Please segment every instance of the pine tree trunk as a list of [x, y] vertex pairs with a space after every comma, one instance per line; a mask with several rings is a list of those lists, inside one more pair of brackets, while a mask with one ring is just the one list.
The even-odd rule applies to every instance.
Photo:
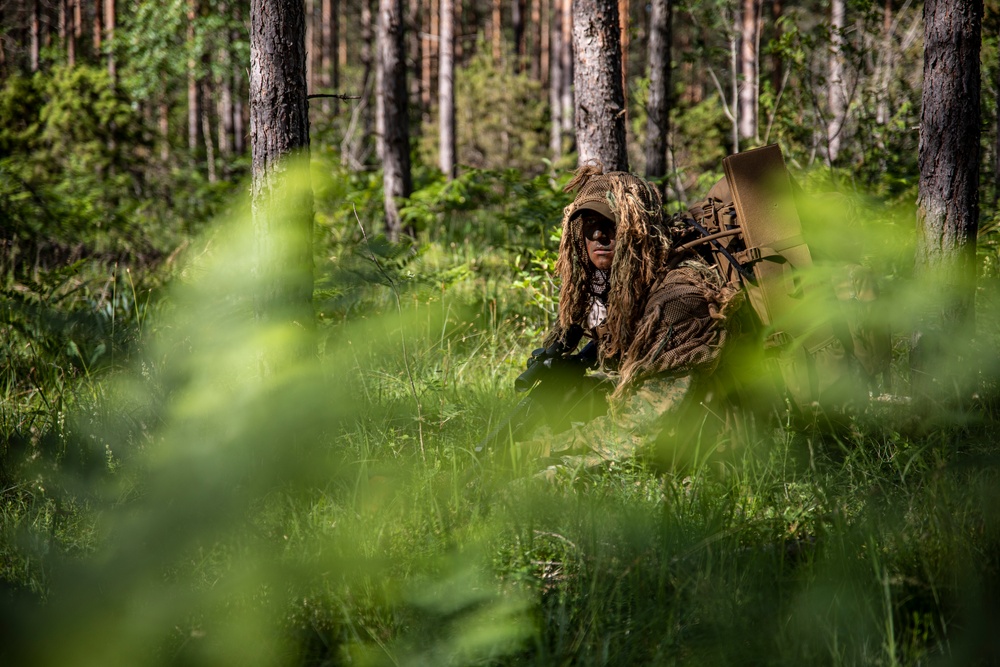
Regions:
[[549, 129], [549, 151], [552, 155], [552, 161], [556, 163], [562, 156], [562, 87], [563, 83], [562, 66], [562, 0], [551, 0], [550, 5], [552, 9], [552, 19], [550, 23], [552, 38], [550, 42], [552, 49], [552, 56], [549, 60], [549, 106], [551, 111], [552, 123]]
[[595, 160], [603, 166], [605, 171], [628, 171], [624, 114], [624, 98], [622, 88], [620, 29], [618, 23], [618, 9], [616, 0], [576, 0], [573, 4], [573, 29], [576, 139], [580, 165]]
[[649, 41], [649, 90], [646, 145], [645, 150], [646, 167], [645, 172], [647, 179], [662, 179], [666, 174], [666, 153], [669, 125], [671, 78], [670, 74], [672, 10], [670, 0], [651, 0], [651, 7]]
[[844, 77], [844, 57], [843, 53], [844, 43], [843, 36], [846, 19], [846, 13], [845, 0], [831, 0], [831, 50], [829, 64], [829, 73], [828, 90], [830, 114], [827, 130], [828, 164], [834, 164], [838, 157], [842, 140], [842, 132], [846, 117], [847, 109], [846, 87]]
[[93, 0], [93, 13], [92, 44], [94, 59], [98, 60], [101, 53], [103, 33], [103, 18], [100, 4], [100, 0]]
[[533, 80], [541, 82], [544, 89], [545, 64], [543, 64], [543, 54], [548, 45], [543, 42], [543, 34], [547, 37], [543, 16], [543, 6], [544, 0], [530, 0], [530, 9], [531, 17], [530, 22], [531, 40], [530, 67], [529, 74]]
[[29, 59], [31, 72], [38, 72], [40, 65], [40, 46], [41, 42], [40, 23], [40, 17], [41, 13], [40, 6], [40, 0], [31, 0], [31, 6], [30, 29], [30, 52]]
[[[232, 78], [234, 93], [232, 98], [233, 104], [232, 114], [233, 124], [233, 146], [234, 154], [241, 156], [246, 153], [246, 130], [247, 122], [244, 117], [246, 109], [244, 102], [248, 99], [245, 87], [245, 67], [234, 59], [232, 66]], [[233, 3], [233, 26], [230, 30], [230, 44], [235, 43], [244, 37], [236, 26], [242, 25], [243, 21], [241, 7], [242, 1]]]
[[919, 204], [921, 224], [917, 258], [919, 267], [930, 269], [951, 267], [971, 257], [965, 257], [973, 248], [978, 227], [978, 179], [980, 124], [980, 65], [981, 3], [976, 0], [926, 0], [924, 11], [925, 31], [924, 81], [921, 112]]
[[199, 85], [201, 96], [200, 112], [201, 136], [204, 142], [204, 152], [207, 178], [209, 183], [216, 183], [218, 179], [216, 168], [216, 154], [213, 137], [210, 109], [216, 107], [212, 103], [212, 89], [209, 76], [200, 78]]
[[116, 0], [104, 0], [104, 21], [103, 23], [106, 37], [109, 43], [107, 50], [107, 68], [110, 78], [113, 83], [117, 82], [117, 68], [114, 51], [114, 38], [116, 27], [117, 14], [116, 13]]
[[525, 39], [525, 23], [524, 19], [525, 7], [525, 0], [511, 0], [511, 12], [514, 43], [514, 52], [516, 59], [514, 71], [519, 73], [524, 71], [526, 50]]
[[493, 18], [490, 24], [490, 35], [493, 46], [493, 64], [499, 67], [501, 58], [503, 57], [503, 23], [501, 19], [503, 12], [503, 3], [499, 0], [493, 0]]
[[573, 14], [573, 0], [562, 0], [561, 15], [561, 49], [560, 56], [562, 60], [561, 67], [562, 80], [560, 89], [561, 101], [561, 117], [563, 144], [566, 151], [571, 152], [576, 149], [574, 129], [574, 75]]
[[628, 124], [628, 93], [629, 41], [630, 13], [630, 4], [629, 0], [618, 0], [618, 16], [620, 32], [620, 41], [622, 58], [621, 67], [621, 71], [623, 98], [623, 108], [626, 110], [625, 117], [626, 128]]
[[563, 121], [562, 92], [563, 80], [562, 65], [563, 61], [562, 54], [562, 0], [554, 0], [550, 3], [551, 9], [551, 50], [549, 84], [551, 117], [550, 138], [550, 151], [553, 162], [558, 161], [562, 156], [562, 135]]
[[379, 0], [377, 51], [378, 57], [377, 97], [380, 101], [380, 156], [383, 162], [384, 204], [387, 237], [394, 242], [399, 240], [402, 228], [397, 199], [409, 196], [411, 187], [406, 69], [404, 54], [405, 37], [403, 23], [403, 9], [402, 0]]
[[311, 302], [313, 283], [312, 249], [311, 245], [313, 212], [311, 190], [288, 180], [288, 159], [309, 156], [309, 127], [306, 70], [305, 15], [302, 0], [251, 0], [250, 11], [251, 60], [250, 65], [250, 129], [252, 153], [252, 210], [254, 230], [259, 254], [255, 268], [255, 316], [263, 320], [290, 320], [311, 328], [313, 320]]
[[[336, 46], [333, 39], [335, 33], [333, 23], [333, 0], [321, 0], [320, 21], [320, 69], [320, 86], [323, 93], [335, 93], [333, 82], [334, 75], [335, 51]], [[334, 106], [329, 98], [323, 98], [320, 105], [325, 115], [329, 114]]]
[[738, 104], [739, 131], [741, 139], [754, 139], [757, 132], [757, 74], [758, 68], [757, 61], [758, 23], [757, 19], [758, 5], [758, 0], [743, 0], [741, 18], [741, 47], [740, 51], [741, 77]]
[[981, 0], [926, 0], [924, 8], [924, 64], [919, 156], [918, 237], [915, 269], [938, 291], [917, 334], [911, 363], [918, 372], [914, 378], [918, 381], [929, 360], [959, 354], [962, 341], [971, 337], [974, 320], [975, 252], [979, 216], [980, 98], [980, 53], [983, 7]]
[[[408, 0], [404, 25], [405, 42], [404, 53], [404, 59], [408, 68], [407, 79], [410, 89], [408, 103], [414, 107], [413, 113], [419, 117], [423, 116], [425, 110], [420, 106], [423, 98], [422, 88], [422, 79], [420, 72], [422, 40], [420, 34], [421, 0]], [[412, 130], [419, 135], [422, 129], [418, 122]]]
[[170, 160], [170, 149], [169, 118], [170, 114], [169, 99], [165, 84], [160, 92], [160, 101], [158, 107], [158, 120], [160, 151], [160, 158], [164, 165], [168, 164]]
[[421, 74], [422, 83], [421, 87], [422, 95], [421, 99], [422, 117], [422, 122], [429, 122], [432, 103], [432, 61], [438, 48], [439, 35], [438, 18], [439, 12], [438, 3], [432, 0], [427, 3], [427, 9], [423, 19], [423, 29], [424, 37], [422, 43]]
[[192, 161], [196, 164], [199, 162], [200, 153], [204, 140], [201, 121], [202, 111], [202, 98], [197, 69], [198, 63], [194, 51], [199, 0], [188, 0], [187, 29], [188, 48], [190, 49], [187, 67], [188, 133], [188, 147]]
[[79, 52], [80, 47], [79, 45], [80, 41], [83, 36], [83, 11], [82, 4], [83, 0], [72, 0], [73, 12], [73, 27], [72, 36], [74, 52]]
[[455, 177], [456, 163], [455, 110], [454, 87], [454, 9], [452, 0], [440, 0], [440, 37], [439, 82], [439, 134], [440, 156], [439, 166], [449, 180]]
[[[218, 74], [216, 78], [216, 87], [218, 91], [218, 140], [219, 154], [223, 162], [223, 172], [227, 177], [230, 173], [229, 165], [233, 154], [233, 135], [234, 131], [233, 118], [233, 88], [231, 42], [225, 41], [217, 49]], [[220, 14], [226, 17], [229, 13], [228, 5], [224, 2], [219, 5]]]
[[305, 30], [306, 58], [306, 72], [307, 90], [311, 92], [315, 92], [317, 87], [316, 82], [317, 72], [316, 61], [316, 57], [319, 51], [316, 47], [316, 23], [315, 16], [316, 12], [315, 5], [316, 0], [305, 0], [305, 17], [306, 25]]

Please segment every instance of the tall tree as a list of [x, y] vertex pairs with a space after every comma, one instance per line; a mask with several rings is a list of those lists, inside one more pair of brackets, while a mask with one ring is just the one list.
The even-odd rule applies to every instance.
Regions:
[[376, 91], [380, 155], [383, 165], [384, 203], [386, 234], [390, 240], [397, 241], [402, 231], [402, 225], [397, 200], [410, 194], [412, 190], [409, 150], [408, 110], [404, 48], [405, 41], [402, 0], [379, 0], [377, 27], [377, 80]]
[[922, 323], [914, 348], [917, 369], [924, 367], [929, 357], [955, 348], [974, 320], [975, 251], [979, 211], [978, 193], [980, 144], [980, 56], [983, 0], [926, 0], [924, 7], [924, 73], [919, 150], [918, 239], [915, 268], [940, 290], [940, 298]]
[[108, 42], [106, 47], [107, 53], [107, 67], [109, 76], [114, 83], [117, 79], [117, 67], [114, 50], [114, 41], [117, 19], [117, 13], [116, 0], [104, 0], [104, 20], [103, 25], [105, 32], [105, 36]]
[[759, 72], [758, 59], [759, 25], [758, 15], [760, 6], [760, 0], [742, 0], [742, 8], [740, 26], [740, 54], [741, 72], [738, 101], [738, 126], [741, 139], [754, 139], [757, 133], [758, 72]]
[[846, 16], [846, 0], [831, 0], [831, 41], [829, 63], [828, 92], [829, 102], [829, 117], [827, 127], [827, 138], [828, 160], [830, 164], [834, 163], [839, 155], [842, 138], [842, 132], [847, 113], [847, 100], [844, 59], [844, 35]]
[[524, 70], [526, 57], [525, 7], [525, 0], [511, 0], [511, 20], [513, 29], [514, 47], [514, 52], [516, 60], [514, 70], [516, 72], [520, 72]]
[[[258, 281], [254, 312], [259, 319], [288, 318], [310, 327], [312, 323], [311, 297], [313, 285], [311, 236], [313, 212], [311, 191], [307, 188], [289, 186], [288, 158], [309, 155], [309, 127], [306, 70], [305, 16], [302, 0], [250, 0], [250, 131], [252, 151], [252, 214], [257, 246], [261, 252], [256, 269]], [[267, 265], [270, 257], [285, 262], [284, 266]]]
[[203, 97], [199, 74], [199, 55], [197, 51], [197, 25], [199, 13], [199, 0], [188, 0], [187, 45], [188, 52], [187, 81], [188, 146], [191, 158], [197, 165], [200, 152], [204, 143], [202, 116]]
[[31, 0], [30, 35], [30, 71], [37, 72], [40, 67], [41, 29], [41, 7], [40, 0]]
[[573, 28], [574, 24], [573, 13], [573, 0], [561, 0], [561, 38], [560, 43], [561, 73], [562, 79], [560, 87], [562, 137], [568, 151], [575, 150], [574, 117], [574, 61]]
[[648, 45], [649, 55], [649, 93], [647, 115], [647, 130], [645, 151], [646, 169], [646, 177], [650, 179], [660, 179], [666, 175], [666, 154], [669, 123], [671, 79], [670, 72], [671, 53], [672, 11], [670, 0], [651, 0], [650, 24]]
[[455, 177], [456, 155], [454, 77], [454, 8], [452, 0], [440, 0], [439, 99], [439, 164], [442, 171], [449, 180]]
[[551, 7], [551, 37], [550, 41], [551, 51], [549, 81], [549, 90], [551, 115], [550, 136], [550, 151], [554, 162], [562, 156], [563, 145], [562, 138], [563, 119], [562, 93], [563, 79], [562, 17], [563, 5], [562, 0], [553, 0], [549, 3]]
[[584, 164], [592, 160], [600, 162], [606, 171], [628, 171], [624, 110], [624, 96], [622, 86], [622, 60], [617, 0], [574, 0], [573, 5], [573, 24], [575, 123], [579, 162]]

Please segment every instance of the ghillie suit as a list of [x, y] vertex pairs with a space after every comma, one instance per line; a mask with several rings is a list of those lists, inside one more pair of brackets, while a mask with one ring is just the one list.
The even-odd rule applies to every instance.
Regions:
[[[639, 177], [623, 172], [602, 173], [599, 167], [584, 166], [566, 188], [578, 191], [573, 202], [564, 210], [562, 239], [556, 268], [561, 280], [558, 323], [546, 340], [546, 346], [562, 340], [574, 347], [573, 332], [582, 328], [597, 341], [600, 371], [614, 387], [610, 392], [611, 412], [554, 439], [544, 435], [526, 443], [533, 452], [557, 457], [564, 471], [628, 459], [653, 442], [695, 440], [706, 420], [721, 421], [705, 400], [714, 388], [711, 379], [730, 336], [728, 317], [741, 301], [739, 291], [726, 285], [718, 271], [700, 260], [695, 253], [676, 253], [663, 215], [661, 198], [656, 188]], [[595, 268], [588, 258], [581, 213], [589, 209], [615, 221], [615, 251], [608, 276]], [[595, 321], [594, 312], [607, 312], [604, 321]]]
[[[616, 369], [619, 380], [615, 395], [620, 396], [655, 374], [714, 370], [729, 332], [722, 324], [727, 311], [737, 304], [737, 291], [724, 285], [719, 272], [697, 259], [696, 254], [673, 254], [670, 233], [665, 223], [659, 191], [642, 179], [626, 172], [601, 173], [598, 167], [583, 166], [566, 188], [578, 191], [574, 201], [564, 210], [562, 239], [556, 267], [561, 280], [558, 325], [550, 334], [547, 343], [566, 337], [573, 326], [581, 326], [598, 341], [598, 361], [605, 369]], [[580, 212], [592, 209], [614, 219], [616, 227], [616, 247], [610, 275], [604, 276], [589, 263]], [[594, 300], [602, 300], [608, 314], [605, 321], [596, 326], [590, 316]]]

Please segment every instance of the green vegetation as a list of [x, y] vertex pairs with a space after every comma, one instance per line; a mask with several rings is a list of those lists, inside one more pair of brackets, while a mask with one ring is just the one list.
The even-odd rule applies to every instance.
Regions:
[[[240, 193], [245, 157], [230, 159], [216, 183], [201, 172], [205, 156], [185, 153], [179, 135], [160, 138], [149, 108], [132, 103], [156, 93], [167, 70], [175, 89], [186, 73], [177, 38], [186, 5], [172, 1], [162, 9], [139, 2], [122, 27], [119, 80], [114, 86], [104, 67], [64, 67], [5, 78], [0, 101], [0, 664], [21, 665], [636, 665], [992, 665], [1000, 657], [991, 623], [1000, 611], [1000, 369], [998, 365], [1000, 233], [991, 177], [985, 174], [979, 257], [979, 337], [934, 403], [908, 404], [907, 330], [927, 291], [910, 276], [915, 192], [915, 88], [893, 79], [893, 117], [878, 123], [859, 112], [842, 169], [815, 168], [819, 80], [784, 92], [762, 85], [762, 113], [806, 191], [843, 193], [803, 210], [819, 259], [832, 264], [850, 259], [873, 269], [883, 281], [877, 321], [893, 325], [895, 358], [883, 399], [824, 428], [792, 428], [788, 414], [757, 415], [744, 437], [697, 442], [693, 455], [670, 467], [641, 460], [551, 483], [536, 479], [534, 462], [473, 448], [516, 402], [511, 382], [552, 320], [557, 289], [551, 277], [567, 172], [540, 159], [548, 125], [539, 83], [477, 56], [458, 81], [463, 171], [449, 183], [433, 167], [434, 140], [430, 132], [414, 142], [416, 188], [402, 210], [417, 239], [393, 245], [382, 236], [380, 173], [344, 170], [338, 147], [348, 114], [315, 122], [310, 178], [315, 197], [315, 330], [252, 320], [249, 224]], [[719, 177], [730, 126], [709, 86], [700, 100], [679, 96], [673, 116], [674, 195], [696, 199]], [[807, 57], [823, 51], [822, 33], [788, 23], [772, 50], [803, 80], [818, 69]], [[632, 139], [642, 140], [642, 86], [629, 96]], [[187, 48], [209, 52], [210, 16]], [[282, 361], [269, 376], [257, 372], [262, 354]], [[983, 60], [993, 82], [997, 68], [995, 48]], [[175, 104], [169, 127], [184, 126]], [[316, 349], [305, 360], [289, 350]]]
[[[530, 466], [512, 471], [501, 453], [477, 458], [472, 447], [514, 400], [510, 383], [549, 315], [553, 294], [544, 274], [552, 224], [566, 198], [547, 177], [521, 178], [514, 172], [472, 172], [450, 185], [428, 176], [408, 207], [422, 240], [396, 247], [369, 233], [372, 180], [344, 175], [323, 181], [320, 161], [311, 174], [317, 197], [317, 331], [256, 323], [250, 318], [247, 223], [240, 214], [210, 227], [178, 260], [166, 290], [152, 291], [125, 269], [100, 279], [79, 263], [9, 283], [4, 293], [6, 355], [3, 408], [2, 613], [8, 633], [0, 653], [9, 664], [539, 664], [970, 664], [989, 659], [1000, 531], [994, 356], [979, 356], [974, 398], [920, 415], [908, 406], [888, 404], [855, 416], [846, 430], [801, 432], [764, 418], [745, 442], [703, 442], [701, 456], [670, 469], [654, 469], [641, 461], [553, 485], [532, 478]], [[910, 307], [896, 256], [907, 249], [887, 235], [863, 245], [889, 277], [894, 304]], [[320, 350], [317, 359], [284, 358], [281, 372], [260, 378], [253, 359], [306, 345]], [[886, 209], [871, 230], [897, 229]], [[984, 266], [995, 266], [995, 250], [983, 245]], [[984, 282], [983, 317], [993, 305]]]

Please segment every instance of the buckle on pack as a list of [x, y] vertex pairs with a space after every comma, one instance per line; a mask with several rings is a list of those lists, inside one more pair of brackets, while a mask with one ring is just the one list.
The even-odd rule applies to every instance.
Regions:
[[788, 345], [792, 342], [792, 337], [784, 331], [778, 331], [768, 336], [764, 341], [764, 350], [772, 350], [784, 347]]

